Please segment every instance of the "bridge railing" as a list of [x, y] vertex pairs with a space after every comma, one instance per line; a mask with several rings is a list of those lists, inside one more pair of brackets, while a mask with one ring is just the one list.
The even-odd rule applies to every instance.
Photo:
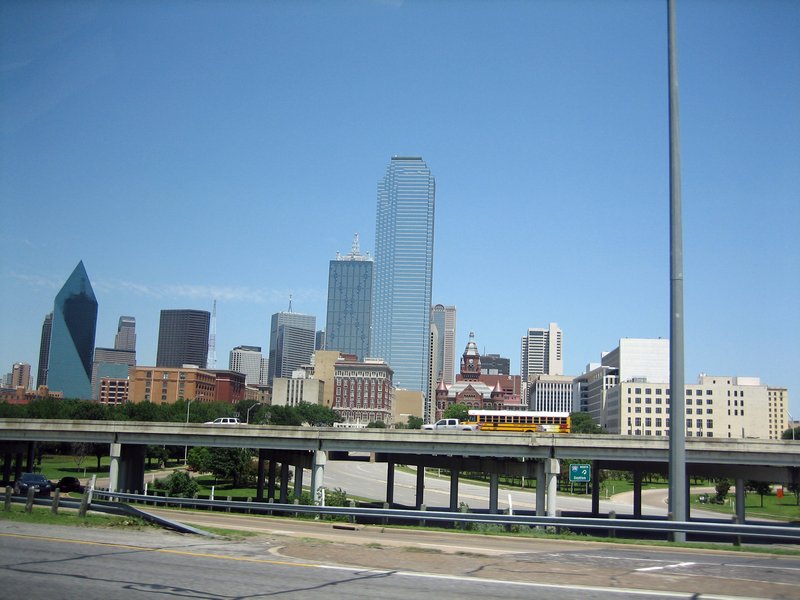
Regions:
[[561, 516], [551, 517], [547, 516], [435, 511], [366, 507], [340, 507], [227, 500], [169, 497], [94, 490], [94, 496], [118, 502], [132, 502], [193, 508], [205, 508], [214, 510], [259, 513], [269, 514], [274, 513], [337, 516], [355, 522], [366, 520], [384, 522], [401, 520], [424, 525], [428, 523], [491, 524], [502, 526], [522, 526], [551, 528], [555, 530], [597, 530], [614, 531], [619, 530], [657, 532], [667, 535], [676, 532], [691, 534], [730, 537], [736, 542], [742, 539], [755, 539], [786, 540], [800, 545], [800, 527], [791, 525], [744, 524], [707, 521], [686, 521], [619, 519]]

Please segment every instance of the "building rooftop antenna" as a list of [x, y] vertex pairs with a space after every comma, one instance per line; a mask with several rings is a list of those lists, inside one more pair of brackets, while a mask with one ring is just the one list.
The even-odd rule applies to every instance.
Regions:
[[289, 298], [288, 312], [292, 313], [292, 296], [290, 293]]

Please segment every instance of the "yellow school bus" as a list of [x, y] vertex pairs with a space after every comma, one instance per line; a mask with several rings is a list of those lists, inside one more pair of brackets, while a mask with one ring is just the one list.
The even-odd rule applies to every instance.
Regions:
[[469, 423], [475, 425], [482, 431], [534, 432], [547, 433], [570, 433], [570, 418], [568, 412], [548, 412], [504, 410], [469, 410]]

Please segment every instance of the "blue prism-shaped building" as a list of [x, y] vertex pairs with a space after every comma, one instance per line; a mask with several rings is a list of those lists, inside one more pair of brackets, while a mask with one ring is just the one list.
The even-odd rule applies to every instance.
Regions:
[[80, 261], [56, 297], [54, 305], [48, 364], [47, 383], [50, 390], [63, 392], [65, 398], [91, 399], [91, 378], [93, 354], [95, 340], [98, 304], [82, 261]]

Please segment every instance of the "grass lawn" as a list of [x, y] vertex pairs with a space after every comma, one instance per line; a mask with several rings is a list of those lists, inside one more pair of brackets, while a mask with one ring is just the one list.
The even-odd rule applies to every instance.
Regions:
[[[761, 496], [753, 492], [745, 494], [745, 514], [747, 518], [760, 518], [773, 519], [791, 522], [800, 522], [800, 508], [794, 495], [786, 493], [783, 498], [778, 498], [774, 493], [763, 497], [763, 507]], [[729, 492], [724, 504], [700, 503], [698, 499], [700, 495], [691, 495], [691, 503], [693, 508], [717, 512], [727, 515], [735, 515], [735, 495]]]
[[68, 525], [102, 527], [131, 527], [140, 528], [151, 527], [147, 523], [139, 519], [132, 517], [109, 516], [94, 514], [88, 514], [84, 517], [80, 517], [76, 510], [60, 509], [58, 514], [53, 515], [49, 507], [35, 506], [30, 514], [26, 512], [23, 504], [12, 504], [10, 511], [0, 510], [0, 520], [5, 520], [26, 523], [50, 525]]
[[[37, 465], [36, 470], [52, 481], [56, 481], [66, 476], [74, 476], [83, 480], [88, 479], [95, 475], [99, 477], [105, 477], [109, 476], [110, 457], [106, 456], [101, 458], [99, 470], [97, 466], [97, 460], [95, 456], [86, 456], [82, 460], [75, 456], [61, 455], [43, 455], [41, 465]], [[148, 466], [147, 460], [145, 464], [145, 472], [155, 470], [156, 463], [152, 462], [152, 467]], [[168, 468], [178, 463], [169, 463]]]

